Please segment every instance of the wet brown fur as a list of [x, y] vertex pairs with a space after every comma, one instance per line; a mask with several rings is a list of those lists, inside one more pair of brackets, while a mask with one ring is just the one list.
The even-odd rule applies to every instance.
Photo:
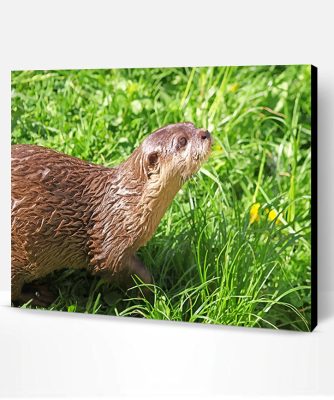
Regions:
[[[135, 273], [145, 282], [151, 283], [151, 275], [134, 253], [151, 238], [167, 208], [185, 180], [195, 173], [210, 151], [211, 143], [210, 135], [202, 129], [197, 129], [190, 123], [181, 123], [164, 127], [149, 135], [125, 162], [114, 168], [109, 168], [89, 163], [53, 150], [33, 145], [12, 145], [12, 301], [20, 301], [23, 285], [42, 277], [53, 271], [66, 267], [71, 268], [85, 268], [93, 274], [99, 274], [114, 282], [122, 282]], [[183, 145], [181, 138], [186, 138], [187, 144]]]

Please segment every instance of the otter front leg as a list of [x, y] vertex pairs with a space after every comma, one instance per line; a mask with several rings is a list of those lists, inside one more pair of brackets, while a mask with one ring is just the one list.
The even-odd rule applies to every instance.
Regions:
[[31, 305], [37, 307], [46, 307], [52, 304], [56, 299], [57, 295], [52, 292], [46, 284], [38, 284], [30, 283], [32, 284], [27, 284], [23, 286], [20, 296], [18, 300], [18, 304], [24, 304], [31, 300]]
[[139, 258], [135, 255], [134, 255], [129, 259], [128, 264], [128, 266], [130, 274], [131, 275], [137, 275], [143, 283], [147, 284], [151, 284], [153, 281], [152, 275]]
[[[134, 281], [132, 277], [136, 276], [145, 284], [149, 284], [153, 283], [153, 278], [150, 272], [149, 271], [139, 258], [135, 255], [134, 255], [128, 260], [128, 264], [127, 262], [129, 276], [130, 278], [129, 287], [133, 286]], [[149, 298], [152, 293], [152, 292], [149, 288], [145, 287], [140, 287], [139, 291], [140, 296], [144, 296], [145, 298]]]
[[[153, 283], [153, 279], [151, 274], [149, 271], [136, 255], [132, 255], [122, 262], [121, 267], [117, 273], [113, 273], [113, 270], [110, 268], [97, 268], [91, 271], [93, 275], [97, 275], [104, 279], [105, 281], [110, 283], [117, 287], [123, 291], [126, 291], [134, 287], [137, 281], [134, 279], [136, 275], [141, 282], [139, 283], [149, 284]], [[148, 297], [151, 292], [150, 288], [144, 287], [139, 287], [139, 295], [141, 296]]]
[[19, 273], [19, 268], [17, 268], [14, 273], [12, 271], [12, 291], [11, 295], [12, 299], [12, 303], [16, 306], [22, 305], [30, 301], [32, 306], [46, 307], [47, 306], [54, 302], [57, 297], [54, 293], [50, 291], [47, 285], [30, 283], [28, 284], [25, 283], [28, 277], [23, 272]]

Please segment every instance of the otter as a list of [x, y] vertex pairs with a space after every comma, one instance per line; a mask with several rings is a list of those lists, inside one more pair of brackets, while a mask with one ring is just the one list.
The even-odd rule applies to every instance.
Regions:
[[11, 211], [12, 227], [11, 262], [12, 268], [11, 275], [12, 297], [13, 303], [23, 303], [30, 299], [37, 305], [47, 305], [50, 301], [46, 292], [43, 300], [43, 290], [36, 292], [22, 291], [23, 286], [43, 277], [56, 270], [65, 268], [86, 269], [92, 274], [104, 277], [110, 282], [122, 284], [135, 274], [145, 283], [152, 284], [152, 275], [136, 255], [136, 251], [146, 243], [153, 235], [166, 210], [185, 181], [197, 172], [202, 163], [208, 158], [211, 148], [211, 135], [206, 129], [198, 129], [191, 123], [176, 123], [161, 128], [150, 134], [133, 152], [127, 160], [115, 167], [110, 168], [88, 162], [41, 146], [21, 144], [12, 146], [12, 161], [11, 184], [12, 206]]

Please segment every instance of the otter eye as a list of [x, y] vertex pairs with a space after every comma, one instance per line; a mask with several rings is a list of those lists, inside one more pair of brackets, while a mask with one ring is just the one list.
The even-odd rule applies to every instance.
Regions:
[[148, 155], [148, 160], [150, 165], [152, 166], [156, 164], [157, 164], [159, 156], [157, 152], [153, 152]]
[[187, 142], [187, 139], [185, 137], [181, 137], [180, 139], [179, 137], [178, 143], [180, 147], [182, 147], [186, 146]]

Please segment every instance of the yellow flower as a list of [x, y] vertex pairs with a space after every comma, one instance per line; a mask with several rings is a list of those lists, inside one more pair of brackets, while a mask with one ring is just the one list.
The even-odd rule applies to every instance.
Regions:
[[220, 143], [216, 142], [215, 141], [212, 147], [212, 150], [219, 152], [224, 153], [224, 149]]
[[265, 210], [268, 215], [268, 221], [270, 221], [270, 222], [276, 219], [275, 224], [277, 224], [281, 223], [279, 216], [277, 219], [278, 214], [273, 208], [270, 212], [269, 209], [267, 209]]
[[250, 209], [250, 224], [253, 224], [254, 222], [258, 222], [260, 219], [259, 213], [260, 203], [256, 203], [252, 205]]
[[228, 89], [231, 93], [235, 93], [238, 89], [239, 88], [239, 84], [237, 83], [232, 83], [234, 84], [230, 84], [228, 88]]

